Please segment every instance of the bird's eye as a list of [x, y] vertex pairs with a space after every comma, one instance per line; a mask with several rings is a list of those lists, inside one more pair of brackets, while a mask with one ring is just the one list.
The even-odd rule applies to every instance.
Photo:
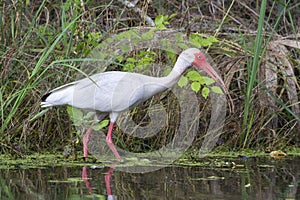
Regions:
[[200, 55], [199, 54], [197, 58], [199, 59], [202, 59], [202, 56]]

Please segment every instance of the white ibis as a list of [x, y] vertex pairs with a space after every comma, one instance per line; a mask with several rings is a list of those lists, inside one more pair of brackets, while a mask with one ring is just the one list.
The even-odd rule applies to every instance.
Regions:
[[[206, 60], [205, 56], [199, 49], [193, 48], [189, 48], [180, 54], [170, 74], [164, 77], [152, 77], [136, 73], [123, 72], [119, 71], [113, 71], [96, 74], [78, 81], [72, 82], [54, 89], [42, 97], [41, 107], [48, 107], [68, 104], [69, 105], [82, 109], [93, 110], [109, 114], [110, 122], [106, 139], [108, 145], [116, 158], [120, 160], [120, 156], [115, 147], [112, 140], [112, 133], [114, 124], [119, 114], [124, 111], [135, 107], [137, 104], [146, 100], [158, 93], [172, 87], [177, 82], [184, 71], [189, 67], [193, 65], [203, 70], [212, 78], [219, 83], [225, 92], [227, 93], [226, 87], [222, 79]], [[92, 130], [90, 127], [83, 138], [84, 156], [86, 159], [88, 155], [88, 144]]]

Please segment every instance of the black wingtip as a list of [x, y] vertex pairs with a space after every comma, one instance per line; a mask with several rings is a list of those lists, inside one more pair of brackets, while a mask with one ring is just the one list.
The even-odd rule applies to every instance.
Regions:
[[52, 92], [51, 92], [49, 93], [48, 93], [43, 96], [42, 95], [41, 101], [44, 102], [45, 102], [47, 98]]

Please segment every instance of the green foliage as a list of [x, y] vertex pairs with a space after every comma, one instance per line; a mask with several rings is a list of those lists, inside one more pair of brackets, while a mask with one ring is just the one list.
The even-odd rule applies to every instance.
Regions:
[[79, 127], [91, 127], [96, 131], [100, 130], [104, 128], [109, 124], [109, 120], [103, 120], [99, 123], [96, 124], [97, 120], [91, 119], [95, 114], [95, 112], [88, 112], [85, 116], [83, 113], [80, 109], [70, 106], [67, 106], [67, 112], [70, 117], [71, 121], [72, 121], [74, 126]]
[[194, 45], [194, 46], [198, 48], [210, 46], [214, 43], [218, 42], [217, 38], [213, 37], [215, 36], [210, 36], [206, 38], [202, 37], [199, 33], [191, 33], [189, 39], [190, 43]]
[[169, 23], [169, 20], [176, 16], [176, 14], [171, 14], [170, 16], [168, 15], [158, 15], [155, 19], [155, 24], [156, 28], [162, 30], [162, 29], [166, 29], [166, 25], [170, 24]]
[[149, 40], [153, 39], [154, 35], [154, 29], [150, 29], [150, 30], [146, 32], [141, 35], [143, 41], [144, 40]]
[[194, 92], [198, 93], [201, 89], [201, 95], [206, 99], [209, 95], [210, 91], [211, 91], [218, 94], [223, 94], [223, 92], [221, 88], [217, 86], [210, 86], [215, 82], [213, 79], [206, 76], [202, 76], [198, 71], [192, 70], [193, 71], [189, 71], [186, 76], [183, 75], [178, 82], [178, 86], [180, 87], [184, 87], [185, 86], [190, 82], [191, 84], [191, 88]]
[[102, 120], [101, 122], [97, 124], [92, 126], [93, 130], [98, 131], [108, 126], [109, 122], [109, 120]]
[[212, 86], [211, 89], [214, 93], [219, 94], [224, 94], [221, 88], [217, 86]]
[[155, 52], [150, 50], [151, 51], [146, 51], [142, 50], [140, 51], [132, 57], [125, 58], [121, 56], [118, 57], [118, 61], [121, 62], [126, 58], [125, 63], [123, 66], [123, 71], [130, 72], [136, 67], [141, 70], [143, 67], [155, 61], [156, 56], [157, 56]]
[[188, 83], [188, 78], [185, 76], [181, 76], [181, 77], [178, 82], [178, 86], [181, 87], [183, 87], [187, 85]]
[[191, 89], [197, 93], [198, 93], [201, 87], [201, 86], [200, 82], [195, 81], [191, 83]]
[[71, 106], [67, 106], [67, 112], [70, 117], [70, 118], [72, 121], [74, 126], [79, 126], [84, 122], [83, 118], [83, 114], [81, 110]]
[[254, 45], [254, 48], [252, 49], [254, 56], [253, 60], [251, 60], [251, 64], [248, 64], [248, 68], [247, 71], [249, 72], [248, 79], [245, 103], [244, 112], [243, 128], [245, 131], [240, 139], [240, 142], [243, 147], [247, 146], [246, 145], [247, 139], [250, 133], [251, 128], [254, 122], [253, 119], [254, 115], [254, 111], [251, 104], [250, 100], [252, 97], [252, 92], [256, 82], [257, 72], [259, 68], [260, 63], [262, 62], [261, 57], [262, 59], [261, 54], [263, 47], [263, 34], [264, 20], [266, 8], [266, 4], [267, 2], [266, 0], [262, 0], [261, 5], [259, 20], [257, 33]]
[[[102, 39], [102, 35], [101, 32], [91, 32], [87, 34], [87, 39], [86, 41], [87, 45], [91, 46], [91, 49], [95, 47], [100, 43], [98, 42]], [[86, 55], [89, 53], [84, 54]]]
[[202, 76], [196, 71], [192, 70], [194, 71], [189, 71], [187, 74], [187, 78], [188, 76], [189, 80], [193, 81], [197, 81], [201, 84], [205, 84], [205, 83]]
[[206, 99], [208, 96], [210, 92], [210, 89], [208, 87], [204, 86], [202, 90], [201, 95]]

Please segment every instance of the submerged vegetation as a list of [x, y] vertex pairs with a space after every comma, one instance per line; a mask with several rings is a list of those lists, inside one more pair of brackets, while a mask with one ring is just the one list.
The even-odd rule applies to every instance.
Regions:
[[[204, 1], [136, 1], [138, 4], [129, 4], [122, 1], [69, 1], [54, 1], [50, 2], [42, 1], [4, 1], [0, 3], [0, 55], [1, 59], [0, 72], [0, 138], [1, 152], [18, 155], [57, 150], [62, 152], [68, 147], [82, 149], [76, 138], [78, 134], [65, 108], [55, 108], [51, 110], [40, 109], [40, 97], [51, 89], [75, 80], [79, 74], [86, 73], [81, 64], [99, 44], [111, 44], [112, 35], [120, 36], [130, 30], [142, 30], [142, 41], [152, 38], [153, 30], [168, 33], [179, 29], [195, 47], [204, 48], [213, 59], [227, 85], [235, 107], [234, 112], [227, 112], [225, 123], [218, 145], [226, 149], [235, 149], [256, 148], [267, 152], [273, 149], [298, 148], [300, 140], [300, 94], [300, 58], [299, 37], [300, 17], [299, 3], [295, 1], [218, 1], [214, 0]], [[134, 138], [117, 129], [115, 134], [117, 145], [134, 152], [140, 152], [156, 149], [166, 144], [175, 136], [180, 110], [178, 101], [169, 91], [154, 97], [129, 113], [135, 122], [140, 124], [149, 123], [147, 108], [160, 102], [166, 108], [168, 125], [157, 136], [144, 139]], [[128, 47], [124, 55], [115, 56], [114, 65], [109, 65], [105, 70], [135, 71], [137, 67], [141, 66], [138, 70], [144, 72], [142, 66], [153, 62], [172, 67], [177, 55], [148, 47], [134, 51]], [[203, 140], [202, 130], [206, 130], [209, 122], [209, 105], [205, 99], [210, 96], [207, 88], [219, 93], [218, 87], [203, 84], [202, 78], [193, 71], [188, 71], [178, 84], [183, 87], [189, 82], [193, 91], [197, 92], [201, 114], [199, 125], [199, 132], [193, 143], [192, 148], [199, 148]], [[174, 35], [174, 41], [180, 40], [180, 36]], [[186, 45], [180, 44], [179, 48], [184, 49]], [[85, 131], [84, 127], [80, 132]]]

